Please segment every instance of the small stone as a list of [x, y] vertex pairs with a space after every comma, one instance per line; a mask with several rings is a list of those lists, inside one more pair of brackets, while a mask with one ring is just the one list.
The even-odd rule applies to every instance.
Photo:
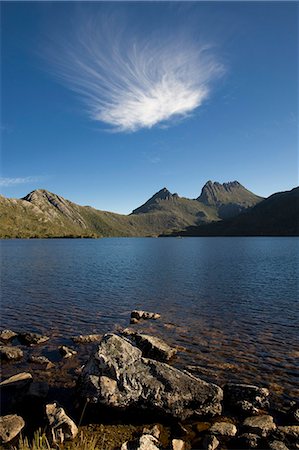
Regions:
[[2, 330], [0, 333], [0, 340], [7, 342], [11, 340], [15, 337], [17, 336], [17, 332], [16, 334], [14, 331], [7, 329], [6, 330]]
[[179, 439], [172, 439], [172, 450], [185, 450], [186, 448], [186, 444], [183, 440]]
[[0, 444], [4, 444], [8, 443], [17, 436], [24, 427], [25, 425], [23, 418], [17, 415], [13, 414], [14, 415], [8, 415], [0, 417]]
[[254, 449], [260, 447], [261, 437], [253, 433], [244, 433], [238, 437], [238, 442], [240, 446], [240, 448], [250, 449]]
[[221, 436], [228, 436], [232, 437], [236, 435], [237, 431], [237, 429], [235, 425], [231, 423], [227, 422], [215, 422], [209, 430], [210, 433], [213, 434]]
[[249, 414], [253, 415], [259, 413], [260, 409], [267, 409], [269, 406], [269, 391], [267, 388], [263, 388], [253, 385], [242, 384], [236, 383], [229, 383], [224, 386], [224, 404], [232, 409], [244, 414]]
[[219, 442], [217, 438], [215, 436], [211, 435], [206, 435], [203, 440], [202, 442], [202, 446], [203, 450], [214, 450], [219, 446]]
[[251, 432], [259, 435], [263, 437], [265, 437], [270, 433], [276, 430], [276, 426], [273, 420], [273, 417], [269, 415], [262, 415], [260, 416], [253, 416], [246, 418], [244, 422], [243, 421], [243, 426], [249, 430]]
[[135, 324], [139, 323], [139, 320], [136, 318], [131, 318], [130, 320], [130, 324]]
[[46, 405], [46, 414], [50, 425], [53, 443], [62, 444], [66, 440], [71, 440], [75, 438], [78, 432], [78, 428], [72, 419], [65, 413], [64, 409], [55, 402]]
[[133, 448], [135, 449], [133, 450], [159, 450], [159, 441], [153, 436], [149, 434], [143, 434], [139, 439], [134, 441], [126, 442], [121, 446], [121, 450], [129, 450]]
[[20, 388], [26, 386], [27, 384], [32, 382], [32, 376], [31, 374], [26, 372], [22, 372], [14, 375], [1, 382], [0, 385], [2, 387], [6, 387], [4, 386], [11, 387], [16, 387]]
[[133, 310], [131, 313], [131, 319], [133, 318], [139, 320], [144, 319], [142, 320], [147, 320], [151, 319], [156, 320], [160, 318], [161, 316], [160, 314], [146, 311], [140, 310]]
[[156, 337], [145, 334], [136, 333], [133, 337], [134, 342], [136, 343], [137, 347], [141, 349], [144, 357], [155, 359], [162, 361], [167, 361], [171, 359], [177, 352], [176, 348], [171, 347], [166, 343], [162, 340]]
[[22, 358], [23, 356], [23, 352], [20, 348], [16, 347], [4, 346], [0, 346], [0, 358], [9, 361], [18, 360]]
[[157, 439], [159, 439], [161, 431], [158, 425], [155, 425], [151, 427], [150, 428], [146, 427], [143, 428], [143, 434], [149, 434], [153, 436]]
[[55, 366], [47, 357], [43, 356], [37, 356], [31, 355], [28, 360], [29, 362], [41, 365], [45, 365], [47, 370]]
[[275, 440], [269, 443], [269, 449], [272, 450], [289, 450], [288, 447], [281, 441]]
[[296, 424], [299, 424], [299, 402], [295, 401], [291, 401], [293, 402], [290, 402], [290, 407], [287, 414], [290, 421]]
[[94, 342], [98, 342], [102, 339], [102, 335], [100, 334], [90, 334], [88, 335], [80, 335], [72, 338], [73, 341], [77, 344], [85, 344]]
[[19, 339], [21, 343], [31, 346], [44, 343], [49, 340], [49, 337], [47, 336], [36, 333], [27, 332], [25, 333], [21, 333], [18, 335], [18, 339]]
[[136, 334], [136, 330], [135, 332], [132, 328], [126, 328], [122, 330], [121, 333], [122, 335], [130, 337], [130, 336], [134, 336]]
[[294, 443], [299, 442], [299, 425], [290, 425], [288, 426], [278, 426], [277, 431], [276, 435], [282, 440], [287, 442], [285, 443], [290, 443], [290, 444]]
[[59, 349], [60, 352], [64, 359], [65, 358], [70, 358], [76, 355], [78, 353], [75, 350], [70, 348], [66, 346], [60, 346]]

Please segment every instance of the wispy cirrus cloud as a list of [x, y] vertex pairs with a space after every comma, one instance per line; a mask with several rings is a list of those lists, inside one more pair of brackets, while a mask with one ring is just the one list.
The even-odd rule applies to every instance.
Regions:
[[116, 131], [134, 131], [144, 128], [151, 128], [158, 124], [162, 124], [173, 119], [184, 118], [201, 105], [209, 97], [211, 83], [225, 71], [207, 44], [186, 37], [174, 29], [172, 35], [164, 36], [157, 29], [149, 36], [139, 32], [133, 32], [129, 26], [125, 27], [110, 17], [104, 20], [99, 16], [86, 19], [70, 32], [67, 39], [60, 38], [53, 42], [47, 54], [51, 61], [56, 74], [67, 86], [78, 94], [84, 103], [88, 114], [91, 119], [110, 125]]
[[28, 176], [26, 177], [0, 177], [0, 186], [3, 187], [11, 187], [16, 185], [23, 184], [38, 182], [44, 180], [44, 177], [40, 176]]

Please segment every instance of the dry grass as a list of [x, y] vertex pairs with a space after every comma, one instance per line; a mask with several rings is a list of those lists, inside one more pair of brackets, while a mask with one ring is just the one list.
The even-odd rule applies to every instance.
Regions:
[[67, 442], [62, 445], [56, 445], [52, 444], [51, 446], [45, 434], [39, 430], [34, 434], [34, 438], [31, 442], [26, 438], [20, 437], [20, 439], [17, 447], [14, 447], [14, 450], [56, 450], [60, 449], [67, 450], [101, 450], [101, 447], [98, 446], [98, 441], [96, 437], [90, 437], [86, 438], [82, 432], [80, 434], [75, 441], [71, 442]]

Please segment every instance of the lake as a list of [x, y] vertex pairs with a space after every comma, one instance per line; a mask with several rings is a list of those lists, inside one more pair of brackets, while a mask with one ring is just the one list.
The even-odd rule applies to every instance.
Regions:
[[[131, 310], [138, 308], [161, 313], [161, 320], [142, 322], [137, 328], [159, 336], [179, 347], [180, 351], [174, 364], [179, 367], [187, 367], [200, 377], [221, 384], [229, 380], [266, 385], [279, 395], [287, 397], [297, 395], [299, 345], [298, 334], [298, 239], [261, 237], [214, 238], [119, 238], [70, 240], [64, 239], [42, 240], [6, 240], [1, 242], [2, 285], [1, 290], [2, 328], [10, 328], [17, 331], [32, 331], [50, 334], [51, 340], [44, 346], [37, 347], [39, 354], [51, 355], [57, 359], [57, 346], [63, 344], [72, 345], [71, 337], [79, 334], [108, 332], [128, 326]], [[86, 359], [89, 347], [81, 347], [78, 355], [81, 362]], [[4, 373], [11, 372], [10, 365], [5, 365]], [[23, 369], [27, 362], [20, 362], [19, 367]]]

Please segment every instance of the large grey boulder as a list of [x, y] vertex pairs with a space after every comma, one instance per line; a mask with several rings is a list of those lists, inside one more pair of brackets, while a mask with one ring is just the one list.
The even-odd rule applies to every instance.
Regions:
[[221, 388], [195, 377], [187, 372], [183, 372], [164, 363], [142, 357], [142, 352], [125, 338], [114, 334], [106, 334], [103, 338], [97, 349], [83, 369], [80, 379], [80, 387], [81, 395], [92, 402], [122, 409], [132, 406], [150, 409], [157, 409], [176, 418], [185, 419], [195, 414], [200, 416], [220, 414], [221, 410], [221, 404], [223, 393]]
[[23, 418], [15, 414], [11, 415], [8, 415], [0, 417], [0, 444], [4, 444], [8, 443], [14, 439], [20, 432], [24, 427], [25, 425]]

